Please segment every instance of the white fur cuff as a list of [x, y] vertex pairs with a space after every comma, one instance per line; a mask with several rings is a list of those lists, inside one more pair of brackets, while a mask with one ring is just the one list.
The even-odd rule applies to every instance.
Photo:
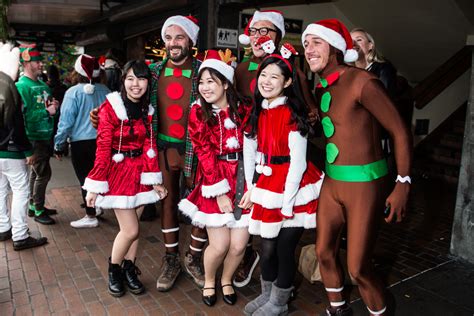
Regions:
[[87, 191], [100, 194], [107, 193], [109, 190], [108, 182], [106, 181], [99, 181], [88, 178], [86, 178], [84, 184], [82, 188]]
[[161, 172], [143, 172], [142, 174], [141, 172], [140, 182], [141, 184], [146, 185], [151, 185], [162, 184], [163, 181]]
[[201, 188], [202, 194], [202, 196], [208, 198], [215, 197], [226, 193], [230, 191], [230, 186], [227, 180], [228, 179], [224, 179], [220, 181], [219, 182], [209, 186], [204, 185], [203, 184]]

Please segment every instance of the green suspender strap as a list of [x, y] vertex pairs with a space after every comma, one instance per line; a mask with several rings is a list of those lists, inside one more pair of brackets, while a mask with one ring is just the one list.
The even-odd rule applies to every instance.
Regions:
[[335, 180], [349, 182], [367, 182], [375, 180], [384, 176], [388, 174], [388, 170], [387, 163], [385, 159], [381, 159], [381, 160], [367, 164], [363, 165], [336, 165], [326, 162], [326, 172], [329, 177]]

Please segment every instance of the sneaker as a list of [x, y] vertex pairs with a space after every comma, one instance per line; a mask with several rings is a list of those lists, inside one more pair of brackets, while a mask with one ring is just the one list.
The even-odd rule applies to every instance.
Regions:
[[161, 292], [166, 292], [172, 288], [177, 278], [181, 271], [181, 266], [179, 256], [179, 254], [167, 253], [163, 258], [163, 262], [162, 266], [161, 273], [157, 280], [157, 290]]
[[45, 225], [50, 225], [55, 224], [55, 220], [50, 217], [46, 212], [42, 212], [40, 215], [36, 215], [34, 216], [34, 220], [39, 223]]
[[43, 245], [48, 242], [46, 237], [42, 237], [36, 238], [30, 236], [22, 240], [17, 241], [13, 241], [13, 249], [16, 251], [35, 247]]
[[249, 255], [245, 254], [244, 257], [238, 267], [233, 281], [234, 286], [239, 288], [247, 285], [250, 281], [253, 273], [260, 259], [259, 255], [256, 251], [252, 249]]
[[[35, 211], [36, 209], [34, 205], [33, 204], [29, 204], [28, 215], [30, 217], [36, 216], [35, 215]], [[50, 208], [43, 207], [44, 211], [47, 215], [55, 215], [57, 214], [57, 210], [53, 209], [48, 209]]]
[[195, 284], [202, 288], [204, 287], [205, 280], [204, 275], [204, 271], [202, 263], [201, 256], [197, 256], [193, 255], [189, 252], [188, 251], [185, 255], [184, 260], [184, 267], [186, 272], [193, 280]]
[[344, 304], [344, 305], [337, 307], [330, 306], [326, 308], [325, 312], [320, 315], [322, 316], [352, 316], [353, 314], [352, 308], [347, 304]]
[[5, 232], [0, 233], [0, 241], [5, 241], [11, 239], [12, 235], [11, 229], [10, 229]]
[[98, 227], [99, 225], [98, 219], [95, 217], [90, 217], [86, 215], [86, 216], [78, 220], [74, 221], [73, 221], [69, 224], [74, 228], [91, 228]]

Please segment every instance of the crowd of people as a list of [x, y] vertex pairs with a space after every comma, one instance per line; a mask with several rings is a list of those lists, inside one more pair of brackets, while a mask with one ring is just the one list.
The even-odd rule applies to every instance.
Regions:
[[[296, 49], [284, 41], [285, 23], [281, 11], [256, 11], [239, 40], [244, 45], [250, 45], [252, 56], [238, 65], [230, 50], [208, 50], [202, 62], [190, 54], [199, 34], [198, 20], [190, 16], [172, 16], [164, 22], [161, 33], [167, 53], [163, 61], [149, 65], [140, 60], [130, 60], [123, 67], [109, 56], [101, 66], [97, 58], [84, 54], [78, 57], [74, 66], [74, 83], [63, 95], [56, 75], [51, 81], [51, 88], [37, 77], [42, 73], [41, 54], [33, 44], [14, 49], [9, 43], [0, 48], [0, 93], [8, 103], [3, 104], [2, 139], [0, 145], [0, 240], [13, 239], [14, 250], [19, 250], [44, 245], [48, 240], [27, 235], [26, 213], [43, 225], [55, 224], [56, 210], [45, 207], [45, 191], [51, 177], [50, 156], [61, 159], [70, 147], [72, 164], [82, 189], [86, 216], [70, 223], [73, 228], [97, 228], [102, 210], [113, 210], [119, 226], [109, 259], [108, 292], [118, 298], [128, 291], [137, 295], [146, 291], [138, 276], [139, 220], [145, 205], [162, 202], [161, 227], [165, 249], [162, 266], [156, 285], [158, 291], [170, 291], [183, 269], [202, 290], [203, 304], [214, 306], [218, 284], [225, 303], [232, 305], [237, 301], [236, 287], [247, 286], [259, 261], [261, 293], [243, 308], [246, 315], [286, 315], [296, 273], [295, 250], [304, 230], [317, 228], [316, 251], [329, 303], [326, 315], [353, 315], [350, 306], [344, 299], [344, 276], [338, 255], [342, 234], [347, 234], [348, 271], [355, 281], [371, 315], [387, 314], [383, 285], [373, 271], [371, 257], [380, 221], [400, 221], [404, 218], [410, 185], [411, 137], [393, 101], [396, 87], [396, 69], [376, 51], [373, 37], [361, 28], [350, 31], [337, 19], [329, 19], [310, 23], [300, 37], [309, 69], [320, 77], [313, 93], [304, 74], [295, 63]], [[324, 172], [307, 159], [308, 139], [317, 125], [321, 126], [326, 143]], [[189, 218], [192, 226], [188, 248], [181, 264], [178, 211]], [[7, 206], [8, 184], [13, 192], [10, 221]], [[15, 84], [19, 60], [25, 73]], [[101, 67], [108, 73], [106, 84], [100, 83]], [[254, 249], [252, 236], [260, 236], [259, 251]], [[28, 189], [27, 165], [31, 166]]]

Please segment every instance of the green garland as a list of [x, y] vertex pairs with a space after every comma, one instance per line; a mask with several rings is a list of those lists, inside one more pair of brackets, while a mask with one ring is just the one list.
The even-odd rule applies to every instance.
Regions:
[[8, 30], [7, 11], [8, 7], [10, 4], [11, 0], [0, 0], [0, 40], [5, 41], [9, 38]]

